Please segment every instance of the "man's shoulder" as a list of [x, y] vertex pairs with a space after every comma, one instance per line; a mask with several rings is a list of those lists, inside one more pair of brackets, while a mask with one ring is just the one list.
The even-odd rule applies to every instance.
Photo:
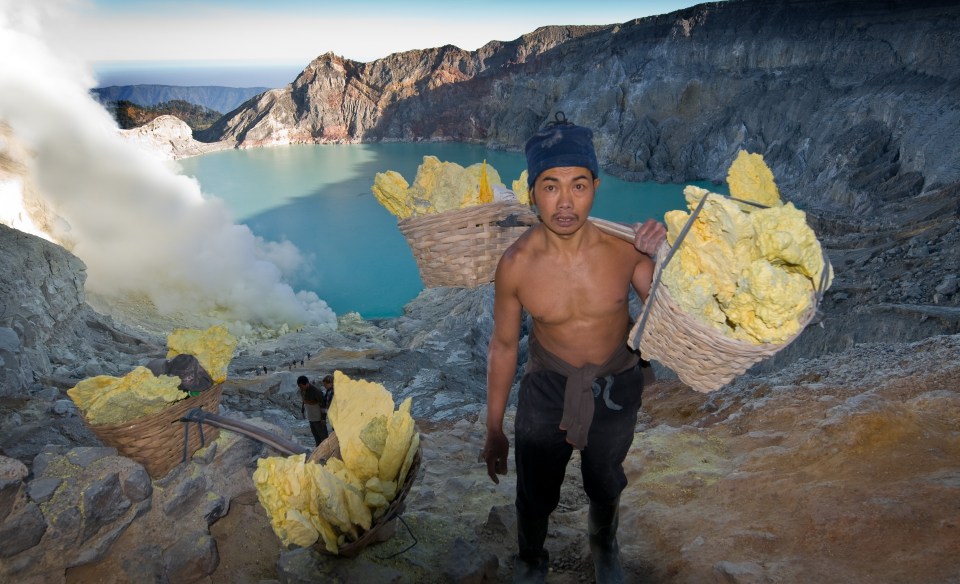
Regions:
[[599, 236], [598, 241], [603, 245], [602, 252], [606, 255], [613, 253], [618, 257], [622, 257], [624, 261], [630, 261], [639, 262], [645, 257], [633, 244], [620, 237], [607, 233], [597, 229]]
[[542, 228], [539, 224], [529, 229], [523, 233], [506, 249], [501, 258], [501, 263], [516, 264], [523, 261], [530, 256], [536, 253], [536, 248], [535, 241], [538, 230]]

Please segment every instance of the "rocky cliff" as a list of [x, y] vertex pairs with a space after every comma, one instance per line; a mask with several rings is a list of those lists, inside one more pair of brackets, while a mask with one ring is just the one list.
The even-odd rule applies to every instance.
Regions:
[[508, 43], [494, 42], [472, 52], [450, 47], [400, 53], [369, 63], [356, 63], [328, 53], [317, 58], [288, 87], [267, 92], [220, 120], [201, 139], [234, 141], [240, 148], [276, 144], [395, 140], [451, 140], [477, 142], [500, 148], [521, 148], [525, 139], [559, 109], [578, 123], [596, 128], [598, 152], [607, 170], [630, 179], [680, 182], [696, 179], [722, 180], [738, 148], [763, 153], [782, 182], [787, 197], [805, 206], [850, 215], [874, 212], [891, 200], [903, 200], [960, 180], [960, 153], [951, 144], [960, 126], [960, 5], [947, 1], [729, 0], [606, 27], [546, 27]]

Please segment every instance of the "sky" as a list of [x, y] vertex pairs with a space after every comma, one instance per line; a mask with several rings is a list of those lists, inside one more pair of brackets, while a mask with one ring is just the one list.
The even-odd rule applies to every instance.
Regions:
[[[695, 0], [490, 0], [474, 3], [453, 1], [441, 4], [433, 0], [356, 0], [350, 3], [315, 0], [40, 0], [41, 5], [50, 5], [49, 18], [44, 28], [50, 46], [59, 53], [83, 61], [99, 73], [149, 71], [156, 77], [174, 67], [208, 67], [246, 69], [248, 81], [272, 81], [250, 85], [278, 86], [287, 83], [315, 57], [330, 51], [352, 60], [367, 62], [401, 51], [452, 45], [472, 51], [492, 40], [508, 41], [546, 25], [622, 23], [637, 18], [670, 12], [700, 3]], [[272, 76], [282, 70], [281, 84]]]

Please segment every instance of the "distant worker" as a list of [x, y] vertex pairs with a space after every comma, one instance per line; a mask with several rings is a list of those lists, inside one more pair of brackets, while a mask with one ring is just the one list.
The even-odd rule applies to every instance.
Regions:
[[334, 396], [333, 375], [326, 375], [321, 382], [324, 388], [323, 394], [324, 402], [323, 414], [324, 420], [324, 426], [326, 429], [326, 422], [328, 415], [329, 408], [331, 407]]
[[300, 392], [302, 402], [301, 413], [308, 421], [317, 446], [328, 437], [328, 433], [326, 425], [326, 419], [324, 397], [320, 390], [310, 382], [306, 376], [300, 375], [297, 380], [297, 384]]
[[525, 147], [531, 202], [535, 204], [542, 222], [526, 231], [503, 255], [495, 272], [494, 325], [488, 352], [487, 436], [482, 454], [492, 481], [506, 473], [509, 443], [503, 429], [504, 412], [517, 368], [523, 312], [533, 319], [525, 371], [520, 384], [515, 424], [517, 487], [516, 507], [519, 552], [513, 572], [514, 582], [544, 582], [550, 559], [544, 546], [550, 514], [557, 508], [568, 462], [574, 449], [580, 451], [580, 467], [584, 489], [589, 498], [588, 539], [598, 584], [625, 582], [617, 539], [620, 495], [627, 483], [622, 463], [632, 443], [643, 384], [640, 358], [626, 345], [629, 330], [628, 291], [631, 285], [644, 301], [650, 290], [656, 250], [665, 239], [665, 227], [652, 219], [636, 227], [632, 244], [605, 233], [587, 220], [599, 185], [598, 166], [590, 129], [569, 123], [558, 112], [557, 121], [530, 138]]

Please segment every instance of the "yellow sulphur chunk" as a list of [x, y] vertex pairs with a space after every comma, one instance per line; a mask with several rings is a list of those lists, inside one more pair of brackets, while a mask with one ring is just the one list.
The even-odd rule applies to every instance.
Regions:
[[397, 485], [403, 485], [417, 453], [419, 449], [420, 436], [419, 433], [414, 433], [411, 443], [404, 460], [397, 478]]
[[521, 173], [519, 178], [512, 182], [512, 190], [521, 204], [529, 205], [531, 204], [528, 187], [528, 172], [525, 168]]
[[379, 517], [378, 512], [382, 514], [382, 511], [386, 509], [389, 505], [389, 502], [383, 494], [372, 491], [367, 491], [365, 495], [364, 502], [367, 507], [371, 509], [371, 512], [374, 517]]
[[779, 191], [775, 183], [773, 173], [765, 163], [762, 155], [754, 153], [748, 153], [744, 150], [740, 150], [736, 158], [729, 168], [727, 178], [731, 196], [740, 199], [753, 201], [769, 207], [779, 206], [781, 203]]
[[[823, 256], [820, 244], [806, 222], [805, 214], [789, 203], [781, 205], [772, 175], [760, 156], [741, 152], [731, 170], [731, 191], [736, 183], [741, 192], [734, 195], [773, 206], [763, 209], [741, 204], [694, 186], [684, 188], [688, 209], [692, 211], [703, 198], [707, 197], [682, 242], [677, 246], [677, 238], [692, 214], [679, 210], [667, 212], [664, 217], [668, 232], [667, 240], [675, 249], [672, 259], [662, 270], [662, 281], [681, 310], [733, 338], [753, 343], [783, 343], [801, 330], [800, 319], [810, 307], [814, 283], [825, 269], [827, 287], [832, 277], [832, 271]], [[748, 188], [752, 196], [747, 196], [743, 190]], [[767, 193], [759, 198], [755, 193]]]
[[387, 416], [377, 416], [366, 424], [359, 434], [361, 442], [372, 452], [378, 457], [382, 456], [387, 437]]
[[[363, 504], [363, 497], [359, 489], [341, 480], [323, 466], [305, 461], [305, 454], [289, 457], [271, 457], [258, 460], [258, 467], [253, 476], [259, 499], [271, 520], [271, 524], [275, 532], [284, 544], [310, 545], [322, 537], [325, 547], [335, 553], [337, 544], [341, 535], [349, 535], [356, 539], [358, 526], [368, 530], [372, 522], [370, 510]], [[312, 536], [313, 540], [304, 544]]]
[[415, 431], [415, 424], [410, 412], [412, 402], [411, 398], [407, 398], [391, 416], [387, 429], [387, 437], [383, 453], [379, 461], [378, 477], [382, 481], [399, 482], [397, 477], [410, 449]]
[[382, 385], [362, 380], [353, 380], [338, 370], [334, 372], [334, 383], [338, 395], [333, 401], [329, 413], [332, 425], [337, 434], [344, 464], [362, 483], [379, 473], [379, 465], [378, 456], [364, 444], [360, 434], [370, 421], [381, 416], [385, 419], [392, 415], [394, 406], [392, 396]]
[[237, 344], [237, 339], [227, 331], [225, 327], [217, 325], [204, 330], [192, 329], [176, 329], [169, 335], [167, 341], [168, 347], [167, 360], [181, 354], [187, 354], [194, 355], [216, 384], [223, 382], [227, 376], [227, 370]]
[[691, 273], [689, 265], [685, 262], [677, 260], [676, 255], [663, 271], [662, 281], [670, 290], [671, 296], [682, 311], [698, 318], [708, 324], [718, 327], [725, 327], [727, 317], [721, 308], [717, 300], [713, 281], [708, 275], [700, 273]]
[[334, 553], [346, 542], [355, 541], [381, 517], [397, 495], [400, 484], [394, 480], [382, 480], [378, 474], [380, 467], [376, 451], [395, 460], [399, 476], [406, 477], [420, 440], [410, 415], [412, 400], [406, 399], [395, 413], [390, 393], [378, 384], [350, 378], [336, 370], [334, 377], [338, 394], [331, 407], [330, 416], [340, 442], [342, 459], [330, 458], [323, 464], [307, 462], [304, 454], [288, 457], [272, 457], [260, 459], [253, 477], [260, 501], [270, 518], [273, 529], [284, 544], [308, 545], [321, 540], [326, 549]]
[[465, 168], [453, 162], [443, 162], [434, 156], [425, 156], [411, 185], [404, 178], [394, 171], [376, 174], [372, 189], [379, 202], [392, 213], [401, 219], [410, 217], [436, 213], [488, 203], [494, 200], [493, 186], [503, 186], [498, 172], [484, 161]]
[[281, 524], [280, 530], [284, 535], [280, 538], [287, 544], [292, 544], [304, 547], [312, 545], [316, 542], [319, 536], [319, 532], [307, 518], [301, 513], [295, 509], [288, 509], [284, 519]]
[[373, 477], [367, 481], [365, 486], [366, 490], [376, 492], [382, 494], [387, 500], [391, 501], [395, 498], [397, 491], [397, 484], [392, 481], [381, 481], [378, 477]]
[[[826, 267], [821, 246], [814, 233], [807, 223], [805, 213], [795, 208], [793, 204], [788, 202], [784, 206], [756, 211], [751, 217], [757, 237], [757, 245], [760, 255], [772, 263], [783, 266], [785, 270], [798, 272], [815, 282], [819, 282], [821, 274]], [[827, 287], [832, 280], [832, 270], [827, 276]]]
[[178, 389], [180, 378], [173, 376], [156, 376], [146, 367], [138, 366], [122, 378], [102, 375], [82, 381], [66, 392], [92, 425], [115, 424], [131, 420], [163, 410], [172, 403], [187, 397], [186, 393]]
[[[753, 248], [753, 226], [748, 215], [741, 210], [739, 205], [725, 197], [711, 193], [699, 187], [687, 186], [684, 191], [690, 210], [695, 209], [702, 197], [708, 197], [667, 268], [676, 261], [680, 267], [664, 274], [666, 284], [672, 289], [686, 287], [679, 279], [706, 275], [711, 281], [711, 291], [721, 303], [730, 299], [735, 291], [740, 271], [751, 262], [756, 254]], [[687, 213], [668, 212], [665, 216], [668, 229], [668, 241], [674, 241], [689, 217]], [[690, 303], [704, 305], [698, 299]], [[718, 320], [713, 317], [706, 317], [710, 320]]]
[[782, 343], [799, 332], [801, 328], [798, 318], [811, 304], [811, 282], [802, 275], [778, 269], [765, 260], [756, 260], [743, 274], [738, 292], [725, 307], [726, 314], [735, 325], [735, 337], [755, 343]]
[[388, 170], [386, 173], [376, 173], [372, 190], [379, 203], [389, 211], [400, 219], [409, 217], [412, 212], [412, 206], [409, 197], [409, 183], [396, 171]]
[[487, 165], [486, 160], [484, 160], [481, 167], [479, 188], [478, 195], [478, 203], [481, 204], [491, 203], [494, 199], [494, 194], [487, 176]]

